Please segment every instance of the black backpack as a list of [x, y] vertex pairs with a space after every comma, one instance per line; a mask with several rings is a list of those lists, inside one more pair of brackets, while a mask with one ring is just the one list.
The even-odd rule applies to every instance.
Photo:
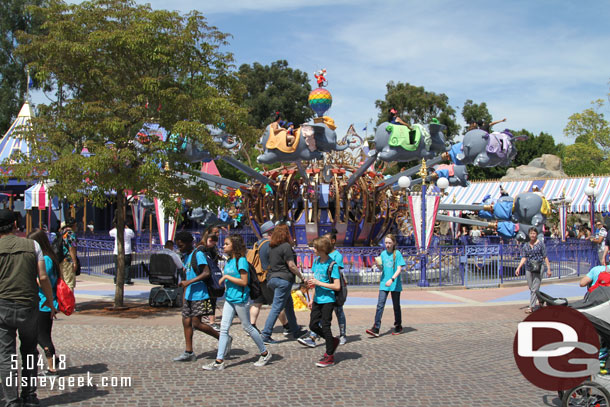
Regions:
[[210, 277], [204, 280], [205, 284], [206, 284], [209, 296], [213, 298], [218, 298], [223, 296], [225, 291], [225, 287], [224, 283], [219, 282], [223, 275], [223, 274], [218, 265], [217, 262], [211, 260], [205, 251], [195, 249], [192, 254], [191, 259], [191, 266], [194, 272], [198, 275], [198, 270], [196, 258], [196, 254], [199, 250], [204, 254], [208, 266], [210, 271]]
[[248, 262], [249, 267], [248, 278], [248, 286], [250, 290], [250, 298], [253, 300], [258, 298], [262, 295], [262, 291], [256, 269], [252, 264]]
[[[334, 291], [335, 295], [335, 302], [336, 306], [342, 306], [345, 304], [347, 296], [347, 282], [345, 278], [344, 273], [339, 269], [340, 279], [340, 290]], [[332, 261], [327, 270], [328, 277], [332, 285], [334, 279], [331, 277], [332, 269], [336, 262]]]
[[56, 236], [51, 245], [52, 249], [56, 255], [60, 264], [65, 258], [63, 248], [64, 247], [63, 242], [63, 236], [64, 235], [60, 234]]

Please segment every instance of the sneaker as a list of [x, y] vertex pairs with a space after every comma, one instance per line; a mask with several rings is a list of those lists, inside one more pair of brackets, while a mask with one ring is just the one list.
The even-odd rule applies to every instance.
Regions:
[[216, 370], [222, 370], [225, 368], [225, 364], [224, 361], [220, 363], [218, 363], [215, 359], [215, 361], [209, 364], [201, 366], [205, 370], [211, 371]]
[[366, 333], [372, 336], [373, 337], [378, 337], [380, 336], [378, 328], [372, 327], [374, 328], [368, 329], [367, 328]]
[[403, 330], [402, 326], [398, 325], [396, 326], [395, 326], [393, 331], [392, 334], [393, 335], [400, 335], [403, 331]]
[[271, 359], [272, 355], [270, 351], [268, 349], [267, 351], [267, 355], [263, 355], [261, 354], [258, 361], [254, 363], [254, 366], [259, 367], [261, 367], [267, 364]]
[[316, 366], [321, 367], [328, 367], [334, 365], [334, 355], [330, 355], [324, 354], [323, 358], [318, 362], [317, 361]]
[[297, 339], [298, 342], [303, 345], [311, 348], [315, 348], [316, 347], [316, 343], [314, 339], [312, 337], [308, 336], [304, 337], [302, 337]]
[[224, 359], [227, 360], [229, 359], [230, 354], [232, 347], [232, 343], [233, 339], [232, 336], [228, 335], [227, 343], [226, 346], [224, 354]]
[[129, 281], [124, 284], [128, 285], [134, 285], [134, 282], [133, 281]]
[[339, 345], [345, 345], [347, 341], [347, 339], [345, 335], [341, 336], [340, 337]]
[[220, 325], [217, 323], [213, 323], [209, 325], [215, 330], [215, 331], [220, 332]]
[[279, 344], [280, 342], [276, 340], [275, 340], [270, 337], [267, 338], [263, 337], [263, 340], [264, 344]]
[[284, 325], [286, 326], [283, 326], [283, 330], [282, 334], [285, 336], [291, 335], [290, 334], [290, 330], [288, 325]]
[[193, 352], [189, 352], [191, 353], [185, 351], [184, 353], [179, 356], [173, 359], [174, 361], [179, 362], [194, 361], [196, 358], [194, 353]]
[[22, 399], [22, 406], [27, 407], [36, 407], [40, 406], [40, 402], [36, 395], [29, 395]]

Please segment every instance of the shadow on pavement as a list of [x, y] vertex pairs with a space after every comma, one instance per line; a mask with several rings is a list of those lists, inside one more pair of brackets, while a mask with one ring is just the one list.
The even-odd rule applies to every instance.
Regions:
[[134, 318], [149, 316], [168, 316], [175, 315], [180, 313], [180, 308], [151, 307], [147, 304], [125, 302], [127, 309], [119, 311], [107, 310], [108, 307], [112, 307], [115, 303], [108, 301], [91, 301], [87, 302], [78, 302], [78, 315], [114, 317], [125, 318]]
[[562, 406], [562, 402], [557, 395], [552, 396], [550, 395], [547, 395], [543, 396], [543, 402], [545, 406], [560, 407]]
[[64, 376], [82, 374], [86, 373], [97, 374], [103, 373], [108, 371], [107, 364], [101, 363], [96, 364], [67, 367], [65, 370], [61, 371], [63, 377]]
[[100, 390], [95, 387], [78, 387], [76, 391], [63, 393], [53, 396], [42, 399], [42, 405], [61, 405], [70, 403], [81, 402], [86, 400], [105, 396], [109, 394], [109, 391], [105, 390]]
[[339, 349], [335, 354], [335, 363], [339, 363], [346, 360], [351, 360], [360, 359], [362, 356], [362, 354], [355, 352], [343, 352]]

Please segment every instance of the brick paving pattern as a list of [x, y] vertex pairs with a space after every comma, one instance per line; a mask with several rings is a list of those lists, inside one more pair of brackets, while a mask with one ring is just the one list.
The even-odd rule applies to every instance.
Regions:
[[[68, 368], [62, 373], [63, 377], [93, 376], [93, 383], [99, 383], [101, 377], [130, 377], [133, 383], [129, 388], [73, 387], [62, 390], [38, 389], [42, 405], [98, 406], [353, 406], [559, 406], [556, 394], [533, 387], [519, 373], [512, 356], [512, 343], [517, 323], [525, 317], [519, 306], [403, 308], [405, 334], [398, 336], [389, 335], [393, 313], [389, 303], [384, 315], [381, 338], [369, 338], [363, 331], [372, 324], [374, 308], [347, 308], [348, 343], [337, 350], [335, 366], [323, 369], [314, 367], [314, 363], [325, 352], [322, 344], [314, 349], [306, 348], [291, 340], [269, 347], [274, 355], [271, 363], [259, 369], [252, 365], [257, 359], [255, 345], [245, 334], [236, 320], [231, 330], [234, 339], [232, 356], [223, 372], [204, 372], [200, 366], [216, 357], [216, 341], [197, 331], [194, 338], [195, 362], [179, 363], [171, 361], [185, 349], [178, 310], [133, 318], [105, 317], [82, 312], [69, 317], [61, 316], [54, 326], [53, 334], [57, 352], [68, 357]], [[299, 324], [306, 325], [310, 316], [307, 312], [298, 312]], [[262, 326], [267, 313], [264, 309], [259, 321]], [[273, 338], [284, 339], [278, 331]], [[337, 333], [336, 320], [332, 332]]]

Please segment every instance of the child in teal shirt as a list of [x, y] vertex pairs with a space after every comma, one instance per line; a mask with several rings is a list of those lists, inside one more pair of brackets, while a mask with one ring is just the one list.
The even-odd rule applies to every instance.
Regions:
[[397, 241], [393, 234], [389, 234], [385, 237], [384, 242], [386, 249], [381, 253], [382, 271], [378, 301], [374, 324], [372, 328], [366, 330], [366, 333], [374, 337], [379, 337], [379, 330], [384, 309], [388, 294], [391, 294], [395, 318], [393, 336], [402, 333], [402, 325], [400, 299], [400, 293], [402, 290], [402, 282], [400, 276], [402, 269], [406, 264], [400, 251], [396, 250]]
[[228, 333], [236, 313], [240, 320], [243, 328], [256, 344], [260, 352], [260, 358], [253, 364], [258, 367], [263, 366], [271, 359], [271, 353], [267, 350], [259, 331], [251, 325], [248, 303], [250, 296], [250, 291], [248, 286], [249, 270], [249, 265], [245, 257], [246, 250], [243, 238], [239, 235], [231, 235], [226, 238], [224, 244], [224, 253], [230, 257], [225, 266], [223, 276], [220, 280], [220, 284], [224, 282], [226, 287], [224, 308], [222, 314], [219, 343], [216, 360], [210, 364], [202, 366], [206, 370], [223, 370], [225, 366], [224, 361], [230, 353], [233, 338]]
[[324, 338], [326, 342], [326, 352], [321, 360], [315, 364], [319, 367], [326, 367], [334, 365], [334, 353], [339, 344], [339, 339], [332, 336], [331, 326], [332, 316], [335, 306], [335, 292], [340, 289], [340, 277], [338, 265], [328, 256], [332, 249], [332, 243], [327, 237], [320, 237], [313, 240], [313, 244], [314, 252], [317, 256], [312, 267], [313, 274], [313, 278], [307, 281], [309, 289], [315, 287], [314, 295], [310, 300], [308, 305], [311, 310], [310, 322], [309, 327], [311, 331]]

